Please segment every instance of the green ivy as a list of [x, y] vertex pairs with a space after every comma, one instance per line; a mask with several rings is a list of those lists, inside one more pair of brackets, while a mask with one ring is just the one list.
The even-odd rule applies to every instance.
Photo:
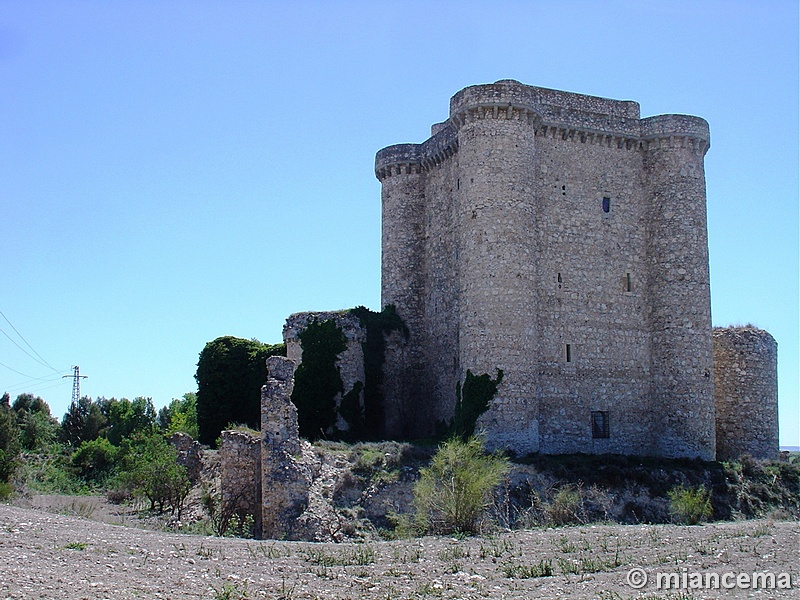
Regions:
[[300, 435], [310, 440], [328, 436], [333, 432], [336, 421], [336, 396], [344, 392], [342, 379], [336, 361], [338, 355], [347, 348], [346, 339], [342, 330], [333, 320], [319, 321], [315, 319], [298, 335], [303, 352], [302, 360], [295, 373], [293, 394], [291, 398], [298, 411], [298, 422]]
[[385, 360], [386, 336], [395, 331], [401, 332], [407, 339], [409, 333], [408, 328], [396, 311], [396, 306], [389, 304], [380, 312], [375, 312], [361, 306], [351, 309], [350, 313], [358, 317], [362, 326], [366, 331], [366, 339], [362, 346], [364, 358], [365, 379], [364, 386], [364, 429], [367, 439], [382, 439], [384, 434], [383, 367]]
[[456, 394], [457, 398], [454, 416], [451, 425], [451, 436], [459, 436], [465, 440], [474, 434], [477, 419], [488, 409], [490, 400], [494, 397], [503, 378], [503, 373], [502, 369], [497, 369], [497, 374], [494, 380], [487, 374], [476, 376], [468, 368], [463, 386], [459, 381], [456, 386]]

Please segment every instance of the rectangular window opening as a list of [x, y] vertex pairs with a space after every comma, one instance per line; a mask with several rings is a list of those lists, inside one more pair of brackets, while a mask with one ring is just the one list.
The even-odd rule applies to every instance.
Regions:
[[632, 290], [632, 282], [631, 273], [626, 273], [625, 278], [625, 291], [627, 292], [631, 292]]
[[611, 200], [609, 197], [603, 197], [602, 202], [602, 209], [604, 213], [608, 213], [610, 212]]
[[566, 344], [565, 347], [565, 354], [566, 362], [572, 362], [572, 359], [571, 344]]
[[610, 437], [609, 428], [609, 419], [607, 411], [591, 411], [592, 431], [592, 437], [596, 439], [604, 439]]

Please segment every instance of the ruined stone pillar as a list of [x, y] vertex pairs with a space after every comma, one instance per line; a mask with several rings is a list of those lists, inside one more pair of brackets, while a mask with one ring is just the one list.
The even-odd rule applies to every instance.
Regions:
[[262, 525], [263, 537], [276, 539], [291, 537], [292, 525], [308, 502], [308, 493], [312, 478], [310, 468], [300, 461], [301, 444], [298, 432], [297, 410], [291, 400], [293, 385], [294, 362], [284, 357], [274, 356], [267, 359], [268, 379], [262, 388], [261, 403]]

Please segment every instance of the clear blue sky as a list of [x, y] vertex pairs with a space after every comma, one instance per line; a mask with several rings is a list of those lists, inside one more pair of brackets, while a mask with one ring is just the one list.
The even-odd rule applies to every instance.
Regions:
[[81, 365], [83, 395], [152, 398], [159, 407], [195, 388], [196, 357], [205, 343], [223, 334], [279, 342], [284, 318], [292, 312], [344, 308], [362, 304], [378, 310], [380, 281], [380, 187], [373, 174], [374, 152], [389, 144], [425, 141], [431, 124], [447, 118], [449, 97], [465, 86], [510, 78], [534, 85], [640, 102], [643, 115], [691, 113], [709, 120], [713, 144], [706, 158], [713, 315], [715, 325], [750, 322], [771, 332], [779, 343], [781, 444], [798, 444], [798, 9], [797, 1], [717, 1], [343, 2], [139, 1], [119, 2], [0, 0], [0, 206], [1, 211], [0, 312], [0, 391], [41, 394], [59, 417], [67, 408], [71, 394], [70, 365]]

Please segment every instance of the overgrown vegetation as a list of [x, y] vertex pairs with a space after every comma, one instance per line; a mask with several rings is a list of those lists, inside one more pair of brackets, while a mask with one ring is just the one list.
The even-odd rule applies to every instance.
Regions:
[[366, 329], [366, 340], [362, 345], [365, 376], [363, 401], [364, 405], [362, 430], [357, 432], [353, 439], [370, 440], [382, 439], [384, 432], [383, 370], [385, 361], [386, 339], [394, 331], [408, 338], [408, 328], [397, 313], [395, 306], [390, 304], [380, 312], [374, 312], [361, 305], [349, 311], [359, 318], [361, 325]]
[[477, 420], [488, 408], [491, 400], [495, 395], [503, 377], [503, 371], [498, 369], [494, 380], [489, 374], [475, 375], [468, 368], [463, 385], [459, 382], [456, 388], [456, 403], [454, 416], [450, 428], [450, 435], [459, 436], [465, 440], [474, 434]]
[[668, 496], [670, 503], [669, 509], [674, 521], [682, 524], [695, 525], [706, 521], [711, 518], [713, 512], [710, 493], [702, 486], [695, 488], [688, 488], [684, 486], [678, 486], [668, 491]]
[[314, 319], [299, 335], [304, 358], [295, 371], [294, 387], [291, 399], [298, 411], [298, 423], [300, 435], [310, 440], [334, 436], [337, 412], [336, 407], [336, 396], [345, 392], [336, 360], [337, 356], [347, 348], [347, 342], [341, 328], [332, 320], [319, 321]]
[[248, 340], [225, 335], [206, 344], [199, 356], [195, 378], [198, 385], [196, 405], [197, 414], [198, 438], [201, 443], [213, 446], [225, 425], [231, 422], [241, 423], [253, 428], [260, 428], [260, 391], [267, 378], [266, 359], [274, 355], [285, 355], [286, 350], [284, 344], [272, 345], [264, 344], [255, 339]]

